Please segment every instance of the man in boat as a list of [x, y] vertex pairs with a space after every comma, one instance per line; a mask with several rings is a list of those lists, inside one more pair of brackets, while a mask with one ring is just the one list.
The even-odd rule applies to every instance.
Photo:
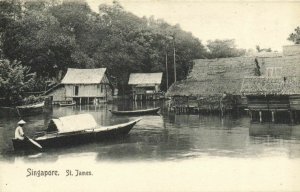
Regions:
[[25, 136], [24, 138], [25, 134], [24, 136], [23, 126], [27, 123], [23, 120], [21, 120], [18, 122], [18, 126], [15, 131], [15, 139], [24, 140]]

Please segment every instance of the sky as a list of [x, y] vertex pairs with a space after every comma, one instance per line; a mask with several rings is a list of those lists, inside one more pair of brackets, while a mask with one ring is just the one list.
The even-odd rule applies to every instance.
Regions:
[[[125, 9], [125, 10], [131, 12], [140, 17], [145, 16], [149, 17], [153, 15], [157, 19], [162, 19], [173, 25], [179, 24], [183, 30], [191, 32], [196, 37], [206, 44], [207, 40], [222, 39], [235, 39], [238, 47], [248, 49], [254, 49], [257, 44], [262, 48], [271, 48], [274, 50], [281, 51], [283, 45], [293, 44], [289, 41], [287, 41], [288, 35], [293, 32], [296, 27], [300, 25], [300, 2], [292, 1], [241, 1], [212, 1], [188, 0], [118, 0]], [[111, 4], [113, 0], [87, 0], [93, 10], [98, 11], [98, 5], [104, 3]]]

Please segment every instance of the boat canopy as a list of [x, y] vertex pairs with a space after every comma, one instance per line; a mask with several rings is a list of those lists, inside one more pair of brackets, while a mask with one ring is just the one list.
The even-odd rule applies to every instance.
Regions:
[[62, 133], [78, 131], [88, 129], [92, 129], [97, 127], [98, 125], [92, 115], [88, 114], [80, 114], [78, 115], [73, 115], [69, 116], [61, 117], [57, 119], [53, 119], [51, 120], [47, 129], [48, 132], [58, 131], [58, 132]]

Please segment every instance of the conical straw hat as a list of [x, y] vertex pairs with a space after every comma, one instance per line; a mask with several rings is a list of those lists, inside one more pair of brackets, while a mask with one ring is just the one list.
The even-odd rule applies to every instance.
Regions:
[[20, 125], [25, 124], [27, 123], [23, 120], [20, 120], [18, 123]]

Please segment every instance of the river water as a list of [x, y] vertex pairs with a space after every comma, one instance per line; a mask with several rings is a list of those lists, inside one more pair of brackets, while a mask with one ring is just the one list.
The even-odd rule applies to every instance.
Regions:
[[110, 125], [127, 122], [138, 117], [116, 116], [111, 114], [107, 109], [122, 110], [147, 108], [161, 106], [161, 111], [159, 115], [153, 115], [143, 116], [141, 121], [132, 129], [128, 136], [120, 140], [116, 140], [50, 150], [38, 154], [14, 153], [11, 140], [14, 136], [14, 131], [19, 118], [2, 115], [0, 119], [0, 160], [9, 162], [18, 159], [22, 159], [22, 161], [55, 162], [59, 159], [64, 158], [78, 158], [82, 154], [93, 154], [92, 158], [98, 161], [172, 161], [197, 158], [210, 157], [256, 158], [265, 157], [275, 157], [300, 158], [300, 126], [296, 125], [263, 123], [250, 123], [250, 118], [246, 115], [227, 115], [221, 119], [219, 115], [176, 115], [168, 111], [164, 102], [133, 103], [127, 102], [120, 102], [116, 104], [106, 104], [65, 107], [55, 107], [48, 109], [42, 114], [34, 116], [24, 117], [26, 124], [24, 130], [27, 135], [33, 135], [33, 132], [43, 130], [46, 126], [51, 118], [83, 113], [89, 113], [93, 115], [97, 122], [102, 125]]
[[[112, 115], [108, 110], [112, 109], [116, 110], [139, 109], [161, 106], [161, 115], [143, 116], [141, 121], [130, 131], [129, 135], [121, 139], [49, 150], [34, 153], [22, 152], [14, 152], [11, 141], [19, 117], [10, 117], [2, 111], [0, 119], [0, 191], [29, 191], [33, 192], [50, 191], [119, 191], [134, 192], [147, 191], [274, 191], [300, 191], [300, 185], [300, 129], [299, 125], [261, 123], [251, 123], [248, 115], [227, 115], [221, 119], [219, 115], [177, 115], [169, 112], [163, 102], [134, 103], [126, 102], [120, 102], [116, 104], [107, 104], [69, 107], [46, 109], [44, 113], [34, 116], [24, 117], [26, 124], [24, 130], [27, 135], [32, 135], [36, 131], [43, 130], [51, 118], [83, 113], [89, 113], [93, 115], [98, 123], [104, 125], [111, 125], [125, 122], [139, 117], [120, 117]], [[28, 169], [58, 171], [59, 175], [46, 177], [29, 176]], [[75, 176], [76, 170], [91, 172], [91, 176]], [[66, 172], [73, 171], [74, 175], [70, 177]]]

